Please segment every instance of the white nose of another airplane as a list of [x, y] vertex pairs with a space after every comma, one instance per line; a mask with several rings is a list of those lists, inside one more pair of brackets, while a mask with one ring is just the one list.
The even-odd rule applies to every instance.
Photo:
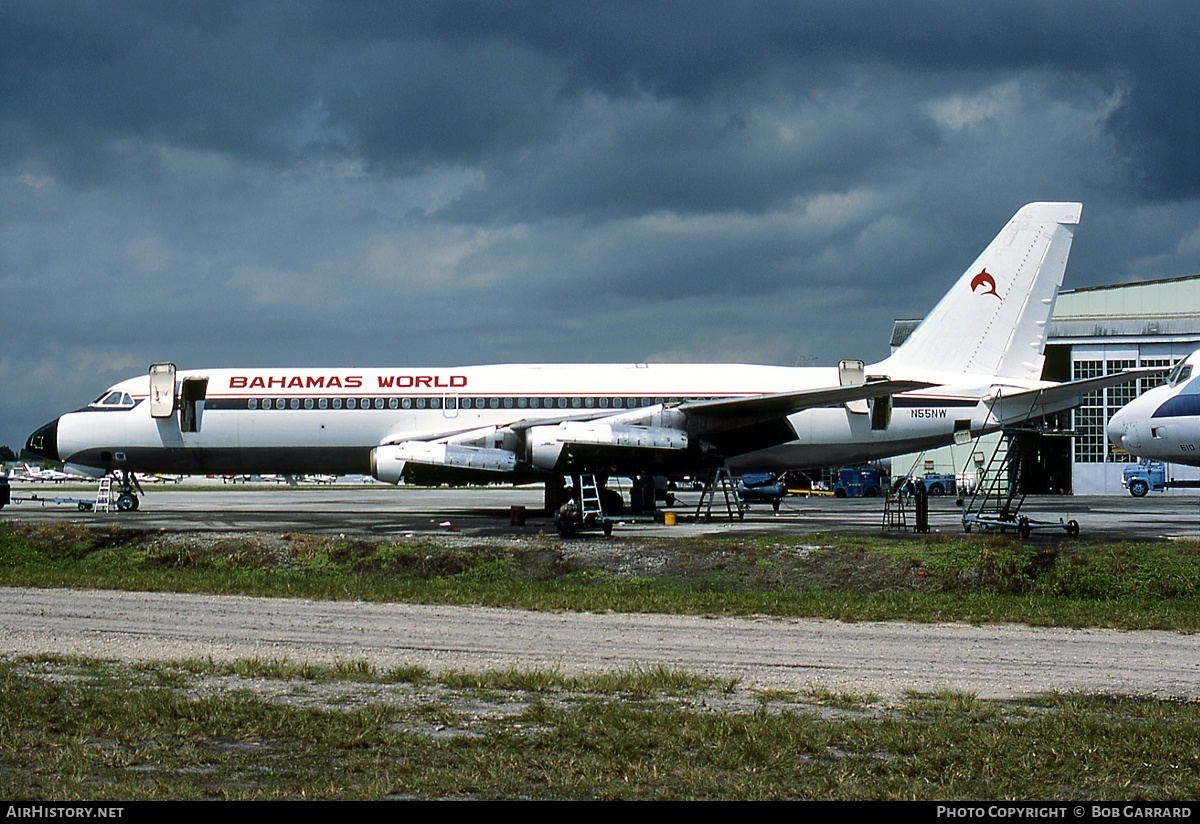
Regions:
[[1126, 425], [1127, 417], [1123, 410], [1118, 410], [1108, 422], [1106, 431], [1109, 442], [1122, 449], [1129, 450], [1124, 442], [1126, 433]]

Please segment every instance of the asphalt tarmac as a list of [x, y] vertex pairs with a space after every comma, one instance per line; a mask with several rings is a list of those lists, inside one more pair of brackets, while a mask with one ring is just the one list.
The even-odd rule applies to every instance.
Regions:
[[[31, 484], [13, 484], [14, 502], [0, 511], [0, 518], [34, 522], [78, 521], [100, 525], [114, 523], [131, 528], [220, 532], [299, 532], [324, 534], [396, 535], [450, 531], [482, 535], [516, 535], [554, 532], [552, 520], [541, 514], [541, 487], [425, 488], [376, 485], [266, 486], [148, 487], [136, 512], [82, 512], [73, 501], [95, 498], [90, 488]], [[709, 518], [695, 518], [698, 493], [687, 493], [672, 510], [677, 524], [665, 526], [661, 512], [656, 520], [619, 519], [613, 534], [649, 536], [800, 534], [822, 532], [840, 534], [901, 534], [914, 531], [910, 512], [905, 529], [884, 528], [884, 507], [881, 499], [787, 498], [777, 514], [765, 505], [753, 506], [741, 520], [725, 517], [721, 498]], [[1065, 523], [1077, 521], [1081, 537], [1119, 540], [1200, 539], [1200, 498], [1195, 493], [1146, 496], [1030, 496], [1020, 511], [1031, 520], [1034, 537], [1066, 537]], [[930, 497], [930, 532], [962, 533], [962, 514], [953, 497]], [[524, 507], [525, 524], [512, 524], [513, 507]], [[55, 497], [69, 499], [60, 505], [46, 501]]]

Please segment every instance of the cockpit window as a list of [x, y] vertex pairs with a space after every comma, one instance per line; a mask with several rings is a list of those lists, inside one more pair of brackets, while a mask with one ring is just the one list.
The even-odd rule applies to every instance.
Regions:
[[134, 402], [130, 394], [114, 390], [105, 393], [95, 400], [91, 405], [92, 407], [111, 408], [125, 408], [134, 406]]
[[1168, 382], [1170, 386], [1175, 386], [1182, 382], [1187, 380], [1191, 377], [1192, 371], [1192, 365], [1182, 360], [1172, 371], [1168, 377]]

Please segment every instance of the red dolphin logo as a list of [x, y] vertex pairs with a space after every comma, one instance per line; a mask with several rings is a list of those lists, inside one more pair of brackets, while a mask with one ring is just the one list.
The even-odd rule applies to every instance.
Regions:
[[973, 293], [981, 286], [987, 287], [981, 294], [991, 294], [1001, 299], [996, 289], [996, 279], [983, 268], [972, 280], [970, 285]]

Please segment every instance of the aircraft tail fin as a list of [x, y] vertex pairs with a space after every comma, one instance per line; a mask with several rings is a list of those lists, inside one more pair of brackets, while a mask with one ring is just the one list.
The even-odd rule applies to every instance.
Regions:
[[1082, 204], [1043, 202], [1023, 206], [886, 363], [891, 375], [911, 370], [970, 373], [1008, 378], [1040, 380], [1048, 324], [1064, 274], [1074, 230], [1080, 219]]

